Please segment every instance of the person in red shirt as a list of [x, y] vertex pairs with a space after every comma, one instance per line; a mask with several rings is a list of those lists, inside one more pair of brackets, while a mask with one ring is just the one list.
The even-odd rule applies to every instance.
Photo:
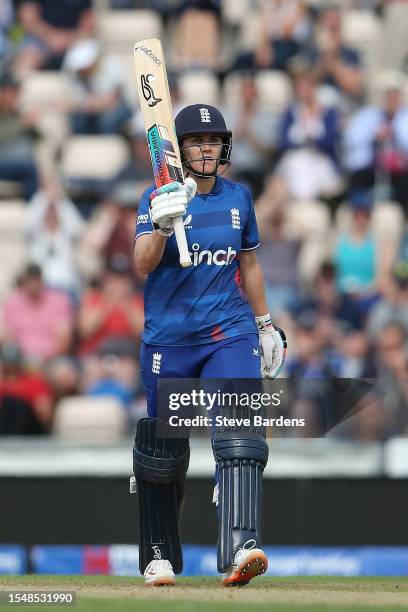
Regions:
[[0, 434], [12, 434], [17, 435], [28, 434], [44, 434], [50, 431], [53, 415], [53, 400], [51, 388], [40, 372], [30, 371], [25, 366], [21, 350], [14, 344], [4, 344], [0, 354]]
[[131, 271], [125, 261], [113, 260], [110, 266], [104, 274], [100, 288], [91, 288], [85, 294], [80, 305], [78, 320], [79, 344], [79, 352], [81, 356], [92, 354], [99, 349], [106, 340], [114, 338], [122, 338], [139, 340], [144, 325], [143, 304], [143, 297], [134, 292]]

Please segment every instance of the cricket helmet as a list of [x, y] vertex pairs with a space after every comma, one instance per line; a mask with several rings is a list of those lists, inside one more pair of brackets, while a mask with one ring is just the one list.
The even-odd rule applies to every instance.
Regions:
[[200, 134], [208, 133], [221, 136], [223, 144], [214, 174], [218, 174], [218, 166], [225, 166], [224, 170], [230, 166], [230, 162], [232, 143], [232, 135], [231, 131], [227, 129], [224, 117], [218, 109], [212, 106], [204, 104], [193, 104], [182, 109], [175, 118], [175, 123], [176, 133], [179, 143], [184, 165], [195, 175], [205, 177], [213, 176], [213, 174], [209, 175], [202, 172], [197, 172], [191, 168], [191, 161], [204, 161], [204, 156], [196, 160], [193, 159], [186, 163], [184, 152], [188, 148], [182, 146], [182, 141], [184, 137]]

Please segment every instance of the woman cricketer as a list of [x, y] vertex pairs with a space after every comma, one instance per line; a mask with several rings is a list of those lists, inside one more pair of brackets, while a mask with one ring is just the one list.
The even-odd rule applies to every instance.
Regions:
[[[230, 165], [231, 135], [220, 112], [212, 106], [196, 103], [181, 110], [175, 121], [186, 179], [184, 184], [176, 183], [157, 189], [151, 188], [146, 191], [139, 206], [135, 242], [135, 263], [139, 271], [148, 275], [145, 291], [145, 326], [141, 351], [141, 370], [147, 398], [148, 417], [138, 422], [134, 451], [134, 470], [139, 500], [140, 543], [139, 548], [140, 569], [147, 585], [174, 585], [176, 574], [182, 572], [182, 555], [179, 532], [179, 520], [189, 459], [189, 440], [175, 435], [159, 435], [156, 400], [156, 383], [159, 378], [274, 378], [282, 368], [286, 347], [283, 333], [273, 327], [265, 299], [263, 275], [256, 256], [259, 239], [253, 204], [248, 188], [222, 177], [222, 172]], [[218, 481], [218, 570], [224, 574], [223, 583], [228, 586], [245, 584], [267, 570], [267, 557], [260, 547], [261, 485], [262, 473], [268, 459], [268, 449], [264, 436], [255, 432], [216, 431], [211, 434]], [[180, 267], [178, 250], [173, 231], [173, 218], [182, 215], [184, 219], [193, 265], [187, 268]]]

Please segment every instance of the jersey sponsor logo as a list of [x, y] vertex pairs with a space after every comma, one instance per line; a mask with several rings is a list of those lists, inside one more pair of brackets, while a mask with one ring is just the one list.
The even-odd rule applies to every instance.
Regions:
[[230, 209], [231, 215], [232, 228], [240, 230], [240, 214], [239, 209], [235, 208], [231, 208], [233, 209]]
[[147, 213], [145, 214], [138, 215], [137, 220], [137, 225], [145, 223], [147, 223], [150, 219], [149, 213], [148, 215]]
[[193, 243], [191, 248], [193, 252], [189, 254], [192, 256], [193, 265], [197, 266], [203, 263], [210, 265], [222, 266], [231, 264], [236, 257], [237, 253], [232, 247], [228, 246], [228, 250], [223, 250], [221, 249], [214, 252], [206, 249], [200, 251], [200, 245], [197, 243]]
[[154, 74], [146, 74], [148, 75], [141, 74], [141, 83], [143, 95], [148, 104], [149, 107], [152, 107], [162, 101], [162, 99], [157, 97], [156, 96], [153, 89], [152, 84], [155, 80]]
[[201, 121], [203, 123], [211, 123], [211, 117], [208, 108], [203, 107], [199, 109]]
[[186, 229], [192, 229], [192, 216], [190, 213], [185, 219], [184, 221], [184, 225]]
[[148, 57], [153, 60], [153, 61], [157, 66], [161, 66], [162, 62], [161, 61], [155, 54], [152, 50], [142, 45], [137, 47], [136, 46], [136, 51], [142, 52], [143, 53]]
[[152, 365], [152, 373], [156, 374], [160, 374], [162, 355], [162, 354], [157, 352], [153, 354]]

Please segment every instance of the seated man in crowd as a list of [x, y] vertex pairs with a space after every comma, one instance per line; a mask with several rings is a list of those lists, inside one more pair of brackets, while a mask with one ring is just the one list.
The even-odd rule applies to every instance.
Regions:
[[78, 325], [79, 337], [79, 355], [84, 356], [95, 354], [108, 339], [117, 338], [139, 340], [143, 327], [144, 321], [142, 296], [135, 293], [133, 287], [132, 271], [128, 265], [126, 259], [119, 258], [112, 261], [110, 267], [105, 271], [100, 287], [89, 288], [83, 296], [80, 304]]
[[41, 268], [35, 264], [29, 264], [23, 273], [17, 286], [6, 299], [3, 308], [3, 318], [0, 336], [14, 343], [22, 350], [24, 357], [35, 363], [42, 363], [54, 357], [68, 352], [71, 346], [73, 329], [73, 315], [71, 303], [68, 297], [63, 293], [47, 288], [43, 281]]
[[132, 113], [125, 99], [126, 79], [121, 65], [114, 56], [102, 56], [102, 50], [99, 42], [94, 39], [80, 40], [67, 52], [63, 66], [70, 80], [73, 94], [73, 102], [68, 103], [67, 108], [71, 117], [71, 128], [74, 134], [107, 134], [118, 133], [126, 121], [130, 119]]
[[40, 372], [30, 371], [26, 367], [22, 353], [16, 345], [10, 344], [4, 344], [0, 352], [0, 435], [24, 435], [43, 434], [48, 432], [52, 423], [53, 411], [53, 401], [52, 392], [45, 378]]
[[363, 93], [363, 73], [358, 52], [344, 43], [342, 32], [342, 9], [338, 6], [328, 6], [320, 9], [314, 38], [316, 42], [308, 54], [315, 71], [316, 80], [319, 84], [327, 87], [332, 95], [336, 93], [337, 100], [346, 112], [358, 103]]
[[236, 59], [231, 70], [260, 69], [269, 69], [286, 70], [289, 60], [307, 45], [312, 29], [311, 17], [305, 2], [301, 0], [262, 0], [260, 5], [257, 34], [257, 42], [255, 51], [241, 53]]
[[28, 116], [22, 116], [18, 107], [18, 99], [20, 87], [17, 81], [8, 74], [4, 73], [0, 77], [0, 180], [21, 183], [24, 197], [28, 199], [33, 195], [37, 188], [38, 182], [38, 176], [34, 154], [34, 145], [36, 134], [33, 128], [33, 120]]
[[231, 154], [232, 158], [233, 178], [239, 182], [247, 183], [251, 189], [254, 199], [258, 197], [263, 189], [264, 177], [266, 173], [270, 168], [272, 154], [277, 143], [280, 117], [269, 110], [260, 109], [258, 103], [258, 92], [256, 83], [253, 75], [247, 75], [241, 80], [239, 103], [233, 108], [226, 109], [225, 116], [227, 124], [234, 134], [234, 141]]
[[345, 169], [350, 173], [351, 185], [355, 187], [371, 188], [375, 185], [383, 191], [381, 195], [385, 199], [392, 199], [398, 201], [407, 214], [408, 206], [408, 107], [403, 100], [403, 88], [405, 81], [403, 75], [396, 72], [388, 72], [380, 78], [377, 85], [380, 98], [378, 103], [360, 108], [350, 119], [347, 124], [343, 135], [344, 163]]
[[91, 7], [91, 0], [31, 0], [23, 0], [20, 4], [18, 14], [19, 20], [26, 34], [21, 51], [17, 58], [15, 68], [16, 74], [23, 79], [30, 71], [42, 68], [53, 69], [59, 69], [66, 51], [78, 38], [91, 36], [94, 30], [94, 19]]
[[276, 170], [278, 176], [282, 177], [288, 187], [290, 194], [297, 199], [313, 199], [323, 195], [335, 195], [341, 187], [338, 159], [339, 131], [339, 113], [334, 107], [323, 107], [319, 102], [317, 95], [317, 85], [314, 71], [305, 58], [296, 58], [291, 64], [294, 89], [294, 98], [284, 114], [281, 127], [279, 150], [282, 156]]

